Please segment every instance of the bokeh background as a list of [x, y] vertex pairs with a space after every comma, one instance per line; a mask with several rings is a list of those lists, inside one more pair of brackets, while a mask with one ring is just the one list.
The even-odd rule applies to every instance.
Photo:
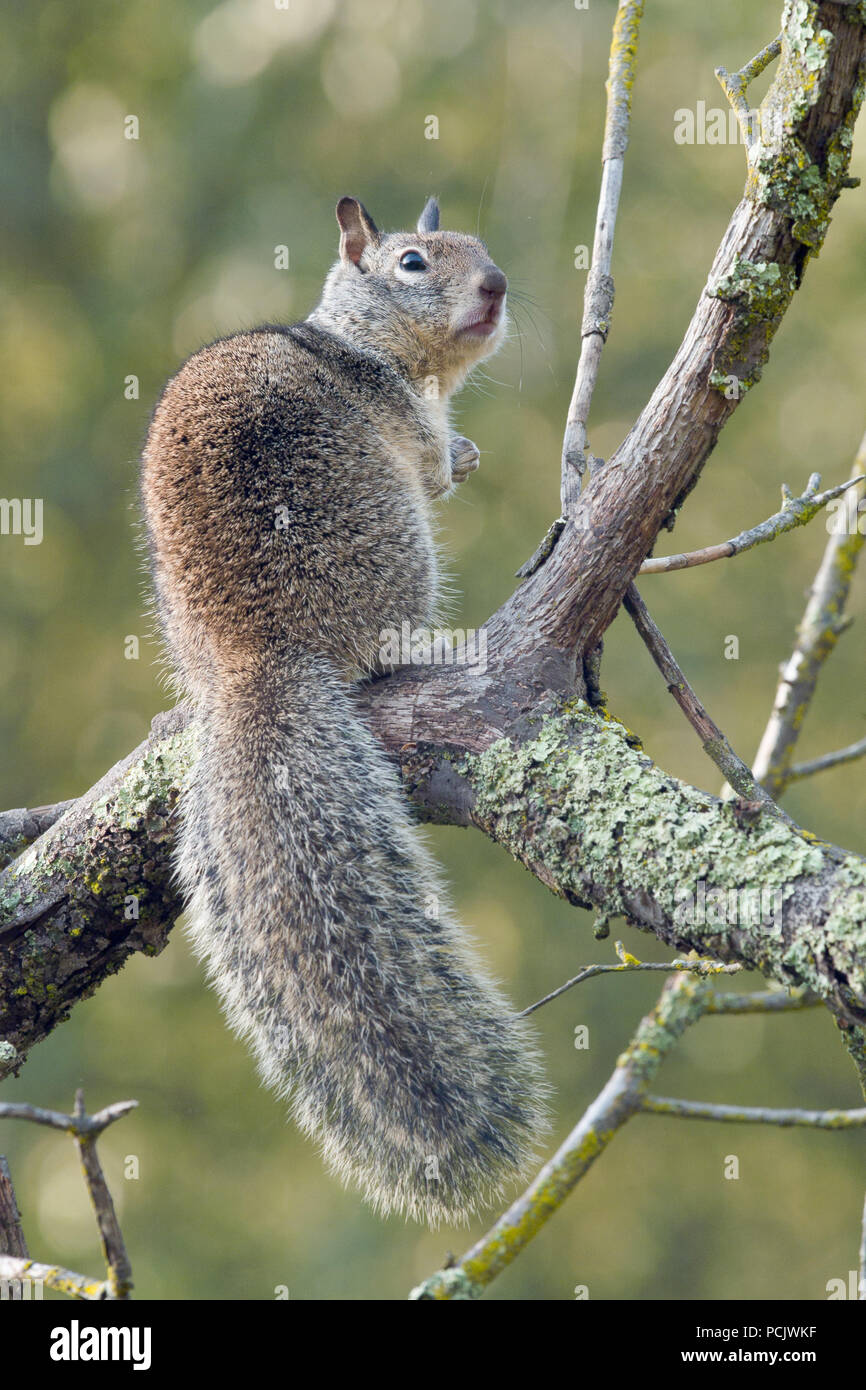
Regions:
[[[79, 794], [142, 738], [166, 698], [144, 612], [142, 560], [135, 543], [137, 457], [151, 406], [166, 376], [205, 339], [248, 325], [306, 315], [337, 247], [333, 203], [346, 191], [361, 197], [384, 228], [412, 224], [428, 192], [441, 194], [444, 226], [481, 233], [515, 288], [512, 340], [459, 401], [455, 423], [482, 447], [482, 468], [442, 516], [460, 594], [457, 621], [476, 626], [512, 590], [513, 575], [558, 511], [558, 451], [576, 360], [585, 273], [574, 268], [575, 247], [592, 242], [613, 0], [593, 0], [585, 12], [562, 0], [294, 0], [282, 11], [270, 0], [128, 0], [123, 6], [45, 0], [0, 11], [6, 273], [0, 293], [2, 495], [44, 498], [44, 543], [0, 539], [0, 707], [4, 805], [38, 805]], [[297, 1299], [398, 1298], [484, 1227], [433, 1233], [378, 1219], [332, 1180], [259, 1083], [244, 1048], [228, 1035], [179, 928], [158, 960], [135, 959], [38, 1049], [2, 1095], [65, 1109], [81, 1084], [92, 1108], [131, 1095], [141, 1106], [101, 1143], [142, 1297], [268, 1299], [281, 1284]], [[632, 1121], [557, 1216], [488, 1297], [567, 1300], [584, 1283], [593, 1298], [824, 1298], [826, 1282], [855, 1268], [866, 1169], [863, 1136], [725, 1126], [644, 1117]], [[779, 30], [779, 0], [731, 0], [713, 7], [654, 0], [645, 20], [615, 255], [616, 309], [592, 413], [591, 448], [607, 457], [623, 438], [678, 344], [743, 181], [742, 147], [674, 143], [675, 110], [724, 104], [712, 68], [737, 68]], [[847, 192], [777, 338], [762, 383], [735, 414], [665, 550], [720, 541], [775, 511], [783, 480], [799, 491], [812, 469], [834, 482], [846, 475], [863, 430], [866, 195]], [[737, 560], [643, 582], [646, 600], [706, 703], [745, 758], [756, 748], [826, 534], [823, 521]], [[817, 1107], [858, 1104], [856, 1081], [828, 1015], [818, 1011], [782, 1018], [707, 1019], [687, 1037], [660, 1077], [658, 1090], [719, 1101]], [[429, 835], [490, 962], [522, 1007], [613, 948], [592, 939], [589, 915], [564, 906], [478, 833], [438, 828]], [[598, 978], [540, 1012], [538, 1024], [556, 1094], [557, 1144], [596, 1093], [659, 987], [658, 976]], [[34, 1253], [97, 1274], [99, 1249], [71, 1144], [55, 1133], [9, 1123], [2, 1129]], [[716, 791], [719, 780], [623, 617], [608, 634], [603, 680], [613, 707], [666, 769]], [[857, 618], [828, 669], [803, 735], [801, 755], [813, 756], [864, 734], [863, 575], [851, 603]], [[821, 835], [865, 851], [863, 766], [851, 765], [791, 789], [787, 809]], [[646, 959], [663, 958], [657, 942], [615, 923], [613, 933]], [[866, 175], [866, 131], [860, 126], [852, 172]], [[575, 1025], [589, 1025], [590, 1049], [574, 1050]], [[275, 246], [289, 247], [289, 269], [274, 269]], [[739, 660], [723, 658], [728, 635], [739, 636]], [[127, 636], [140, 637], [140, 659], [124, 658]], [[124, 1178], [125, 1156], [138, 1156], [140, 1177]], [[740, 1159], [739, 1180], [724, 1179], [729, 1154]], [[139, 139], [123, 138], [127, 116], [139, 118]]]

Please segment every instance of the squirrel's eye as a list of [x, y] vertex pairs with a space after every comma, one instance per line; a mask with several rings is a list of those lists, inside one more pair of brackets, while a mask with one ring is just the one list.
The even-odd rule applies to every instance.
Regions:
[[404, 253], [401, 257], [399, 263], [400, 267], [411, 272], [419, 272], [427, 269], [427, 264], [421, 255], [416, 250], [411, 250]]

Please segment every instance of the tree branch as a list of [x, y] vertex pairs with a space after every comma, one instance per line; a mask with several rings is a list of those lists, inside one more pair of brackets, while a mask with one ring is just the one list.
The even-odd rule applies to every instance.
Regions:
[[662, 573], [701, 565], [740, 554], [758, 545], [774, 540], [780, 535], [807, 523], [817, 515], [825, 505], [866, 479], [862, 476], [850, 478], [845, 482], [823, 492], [817, 492], [821, 480], [819, 474], [812, 474], [804, 492], [798, 499], [787, 494], [781, 510], [763, 522], [727, 541], [692, 552], [651, 558], [644, 561], [640, 568], [640, 575]]
[[814, 774], [866, 756], [866, 737], [844, 748], [821, 756], [813, 760], [793, 765], [788, 768], [788, 782], [804, 778]]
[[624, 605], [667, 684], [668, 689], [700, 739], [705, 752], [723, 773], [739, 795], [747, 801], [760, 804], [771, 814], [783, 819], [789, 824], [794, 824], [755, 779], [751, 771], [735, 752], [726, 737], [706, 711], [675, 659], [661, 632], [651, 617], [636, 586], [633, 582], [626, 591]]
[[[866, 482], [858, 481], [846, 497], [845, 518], [837, 517], [837, 525], [829, 538], [798, 630], [793, 654], [782, 669], [772, 713], [754, 760], [754, 775], [774, 797], [780, 796], [792, 779], [791, 760], [823, 666], [849, 622], [844, 615], [852, 579], [865, 538], [860, 529], [860, 507], [866, 498]], [[859, 479], [866, 468], [866, 437], [864, 433], [851, 472], [851, 479]]]
[[707, 1014], [729, 1014], [773, 1013], [795, 1011], [816, 1006], [821, 1002], [819, 998], [806, 989], [797, 989], [792, 991], [773, 990], [744, 993], [714, 993], [707, 1006]]
[[21, 1224], [20, 1215], [8, 1163], [4, 1155], [0, 1154], [0, 1252], [25, 1259], [29, 1259], [29, 1252]]
[[609, 72], [606, 87], [608, 97], [602, 157], [602, 181], [598, 204], [591, 265], [585, 287], [580, 356], [568, 414], [561, 459], [561, 506], [563, 518], [571, 517], [580, 495], [581, 481], [586, 465], [587, 421], [604, 345], [609, 331], [614, 297], [614, 283], [610, 273], [616, 219], [622, 183], [624, 156], [627, 148], [632, 91], [643, 0], [619, 0], [610, 53]]
[[643, 1113], [694, 1119], [702, 1119], [735, 1123], [758, 1123], [784, 1127], [796, 1126], [835, 1130], [866, 1127], [866, 1109], [810, 1111], [799, 1109], [775, 1109], [764, 1107], [746, 1107], [698, 1102], [652, 1095], [643, 1096], [639, 1109]]
[[626, 952], [622, 942], [616, 941], [615, 947], [620, 963], [595, 964], [586, 967], [562, 985], [522, 1011], [520, 1016], [528, 1016], [568, 991], [578, 984], [602, 974], [630, 972], [664, 972], [668, 974], [679, 971], [693, 972], [703, 976], [714, 974], [739, 972], [742, 968], [739, 964], [727, 964], [703, 958], [686, 960], [681, 958], [666, 962], [643, 962]]
[[751, 152], [758, 144], [757, 133], [753, 127], [752, 117], [745, 95], [748, 86], [780, 54], [782, 42], [782, 34], [768, 44], [747, 64], [732, 75], [722, 66], [716, 68], [715, 73], [737, 117], [747, 148]]

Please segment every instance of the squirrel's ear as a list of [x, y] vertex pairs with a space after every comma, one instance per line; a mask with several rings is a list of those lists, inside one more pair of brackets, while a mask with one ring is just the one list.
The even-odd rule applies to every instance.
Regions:
[[418, 220], [416, 230], [421, 234], [438, 230], [439, 226], [440, 211], [437, 197], [429, 197]]
[[359, 266], [364, 250], [369, 246], [378, 246], [380, 239], [380, 234], [371, 216], [357, 199], [347, 196], [340, 199], [336, 208], [336, 217], [341, 230], [340, 245], [339, 250], [341, 259]]

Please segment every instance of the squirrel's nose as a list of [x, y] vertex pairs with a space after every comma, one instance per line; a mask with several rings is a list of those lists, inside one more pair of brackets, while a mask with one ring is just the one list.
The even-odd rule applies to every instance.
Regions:
[[495, 264], [491, 263], [482, 270], [479, 285], [482, 294], [498, 299], [503, 297], [507, 289], [507, 279], [505, 275]]

